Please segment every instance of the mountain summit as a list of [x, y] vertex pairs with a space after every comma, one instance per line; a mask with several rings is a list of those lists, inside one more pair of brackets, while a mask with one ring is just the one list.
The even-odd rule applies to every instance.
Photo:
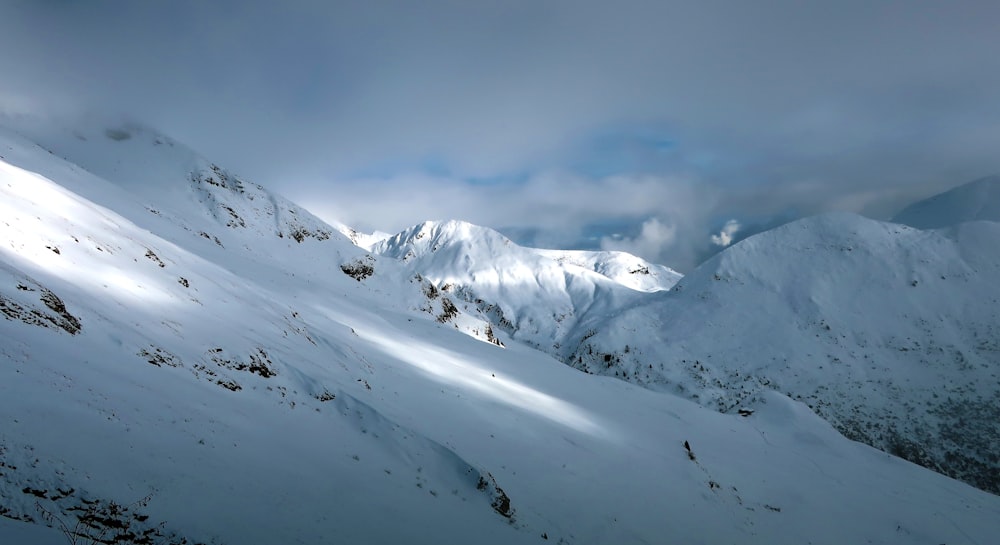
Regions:
[[608, 315], [637, 302], [646, 294], [670, 289], [682, 275], [666, 267], [649, 263], [628, 253], [549, 250], [520, 247], [494, 230], [459, 221], [434, 222], [429, 220], [371, 246], [375, 253], [398, 260], [414, 274], [422, 275], [442, 289], [454, 293], [469, 312], [481, 314], [498, 328], [517, 340], [558, 355], [564, 353], [561, 347], [570, 335], [602, 316]]

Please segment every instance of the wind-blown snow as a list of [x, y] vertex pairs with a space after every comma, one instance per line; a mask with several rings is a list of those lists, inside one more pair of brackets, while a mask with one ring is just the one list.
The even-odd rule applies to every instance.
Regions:
[[[368, 254], [336, 230], [289, 203], [143, 128], [79, 129], [79, 144], [48, 128], [32, 136], [52, 153], [9, 131], [0, 131], [0, 415], [0, 516], [27, 522], [0, 520], [0, 542], [61, 542], [59, 532], [41, 529], [42, 508], [69, 522], [88, 505], [127, 504], [150, 495], [137, 528], [158, 528], [164, 540], [224, 543], [677, 543], [988, 543], [1000, 529], [1000, 498], [846, 439], [803, 405], [773, 392], [761, 392], [757, 413], [745, 418], [709, 410], [675, 396], [577, 371], [498, 332], [505, 349], [472, 337], [479, 318], [443, 303], [449, 292], [391, 258]], [[489, 268], [513, 294], [515, 283], [596, 292], [614, 284], [607, 297], [669, 297], [672, 292], [645, 293], [625, 288], [600, 273], [546, 258], [557, 265], [544, 275], [520, 269]], [[989, 235], [973, 231], [955, 236], [962, 240]]]

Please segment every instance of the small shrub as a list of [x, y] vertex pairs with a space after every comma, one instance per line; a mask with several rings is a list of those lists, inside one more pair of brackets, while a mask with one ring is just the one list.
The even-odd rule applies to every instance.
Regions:
[[442, 313], [437, 318], [437, 322], [444, 323], [452, 319], [459, 314], [458, 308], [445, 296], [442, 300]]
[[147, 523], [149, 516], [141, 513], [139, 509], [146, 508], [151, 500], [151, 494], [129, 505], [124, 505], [111, 501], [82, 499], [80, 505], [68, 508], [77, 519], [75, 523], [69, 522], [62, 516], [46, 508], [39, 501], [34, 504], [45, 522], [61, 531], [69, 545], [181, 545], [189, 543], [187, 539], [164, 533], [163, 528], [165, 524], [151, 525]]
[[373, 264], [374, 260], [371, 256], [367, 256], [363, 259], [356, 259], [348, 263], [341, 264], [341, 270], [346, 274], [356, 280], [360, 281], [373, 275], [375, 271]]

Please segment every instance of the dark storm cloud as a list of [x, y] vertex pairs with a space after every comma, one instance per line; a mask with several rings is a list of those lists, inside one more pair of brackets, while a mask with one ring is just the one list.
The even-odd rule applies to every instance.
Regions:
[[996, 55], [1000, 4], [986, 1], [697, 2], [627, 1], [623, 2], [535, 1], [228, 2], [8, 1], [0, 9], [0, 99], [7, 110], [92, 108], [128, 112], [223, 162], [320, 210], [335, 210], [344, 221], [391, 229], [428, 217], [459, 217], [499, 227], [550, 230], [557, 241], [600, 221], [633, 221], [637, 232], [604, 242], [688, 268], [732, 218], [745, 225], [763, 225], [784, 214], [844, 209], [885, 217], [908, 200], [1000, 169], [1000, 55]]

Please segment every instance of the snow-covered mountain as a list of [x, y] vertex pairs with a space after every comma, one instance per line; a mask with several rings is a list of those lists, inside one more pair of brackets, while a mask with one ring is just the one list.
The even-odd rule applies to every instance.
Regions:
[[496, 327], [516, 339], [557, 355], [565, 355], [564, 344], [572, 335], [594, 321], [638, 302], [648, 293], [670, 289], [682, 275], [666, 267], [649, 263], [635, 256], [622, 252], [603, 252], [548, 250], [521, 247], [494, 230], [459, 221], [434, 222], [428, 221], [371, 245], [375, 253], [400, 260], [411, 271], [429, 280], [445, 292], [454, 294], [470, 313], [479, 312]]
[[923, 231], [897, 224], [874, 221], [850, 214], [832, 214], [801, 220], [755, 236], [729, 248], [684, 278], [673, 290], [631, 308], [599, 325], [576, 349], [570, 363], [589, 372], [608, 374], [661, 390], [674, 391], [720, 411], [754, 410], [763, 391], [774, 390], [802, 401], [845, 435], [996, 493], [1000, 490], [1000, 223], [975, 221], [942, 231]]
[[934, 229], [952, 226], [963, 222], [980, 220], [989, 221], [1000, 221], [1000, 175], [994, 175], [971, 182], [910, 205], [894, 217], [891, 221], [922, 229]]
[[[65, 544], [60, 528], [115, 536], [127, 531], [131, 543], [661, 543], [666, 540], [684, 543], [988, 543], [1000, 530], [1000, 498], [842, 437], [802, 404], [774, 392], [762, 392], [757, 412], [747, 417], [719, 413], [678, 397], [579, 372], [498, 332], [505, 349], [471, 335], [478, 317], [443, 303], [445, 291], [394, 259], [372, 254], [296, 206], [218, 167], [147, 128], [92, 125], [67, 132], [57, 128], [0, 130], [0, 470], [0, 543]], [[659, 299], [674, 292], [631, 293]]]
[[[1000, 244], [996, 224], [983, 223], [930, 234], [845, 213], [807, 219], [766, 233], [711, 260], [667, 293], [681, 275], [626, 254], [567, 252], [521, 248], [494, 231], [462, 222], [426, 222], [372, 246], [373, 251], [402, 260], [411, 270], [457, 296], [471, 315], [478, 311], [497, 328], [586, 372], [611, 375], [655, 389], [675, 392], [722, 411], [750, 409], [761, 390], [776, 390], [805, 402], [847, 436], [994, 492], [1000, 492], [1000, 412], [1000, 356], [994, 338], [1000, 337]], [[999, 177], [977, 181], [910, 207], [902, 216], [934, 224], [989, 218], [1000, 208]], [[605, 279], [591, 272], [610, 270]], [[623, 291], [622, 284], [646, 292]]]

